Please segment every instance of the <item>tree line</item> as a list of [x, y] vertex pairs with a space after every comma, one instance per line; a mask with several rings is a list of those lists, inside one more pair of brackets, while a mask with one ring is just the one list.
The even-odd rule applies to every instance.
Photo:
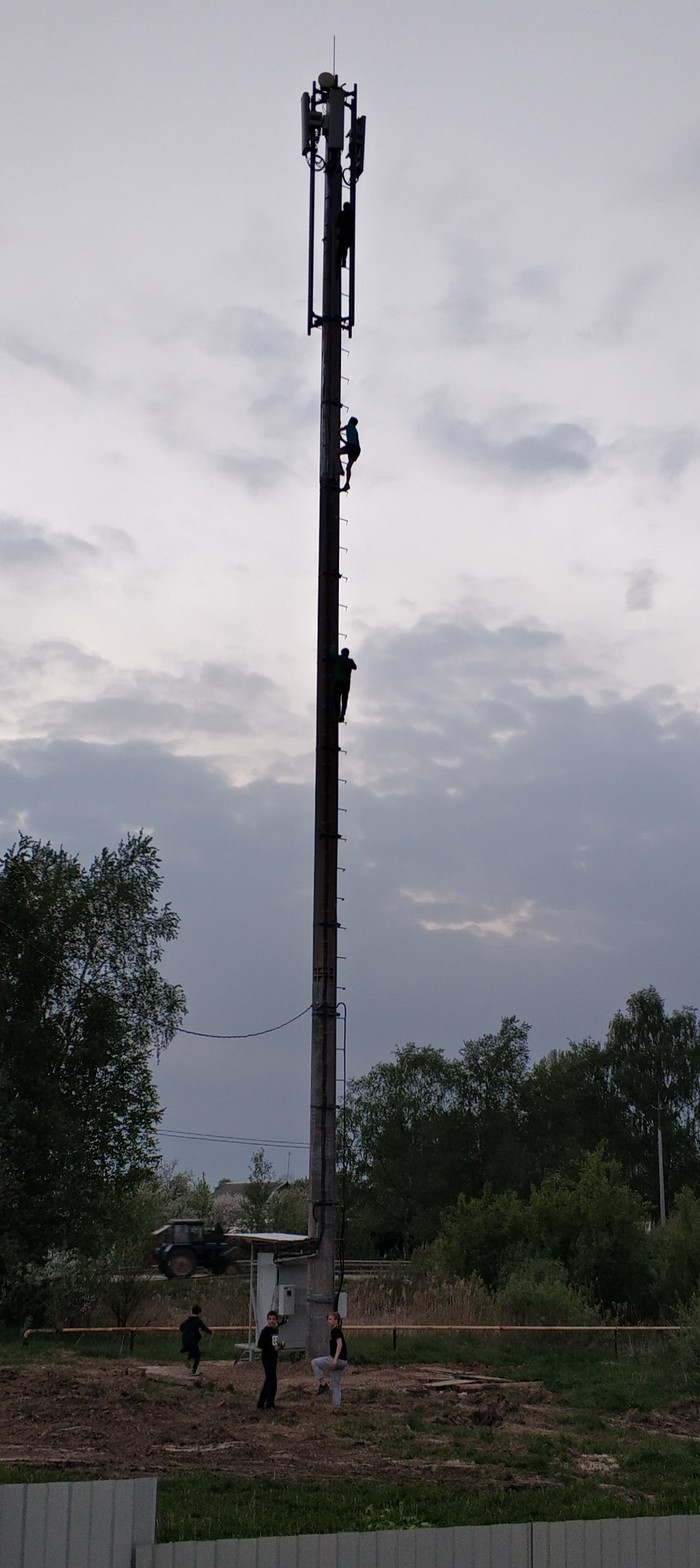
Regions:
[[436, 1048], [409, 1043], [350, 1084], [342, 1130], [348, 1251], [414, 1259], [445, 1279], [477, 1276], [490, 1290], [500, 1289], [513, 1271], [547, 1266], [596, 1305], [637, 1315], [661, 1310], [667, 1302], [688, 1298], [697, 1287], [700, 1260], [700, 1121], [700, 1029], [694, 1007], [668, 1012], [658, 992], [650, 986], [632, 995], [611, 1020], [605, 1040], [574, 1042], [532, 1064], [528, 1049], [529, 1026], [513, 1016], [503, 1018], [498, 1032], [465, 1042], [455, 1059]]
[[0, 1315], [14, 1322], [21, 1318], [38, 1276], [58, 1258], [94, 1256], [109, 1249], [133, 1227], [133, 1205], [158, 1166], [157, 1130], [160, 1114], [150, 1063], [153, 1055], [168, 1045], [185, 1014], [182, 989], [164, 979], [159, 968], [164, 948], [177, 934], [178, 918], [168, 904], [158, 904], [162, 879], [158, 854], [148, 834], [128, 835], [115, 850], [104, 849], [87, 868], [65, 850], [23, 835], [5, 854], [0, 865]]
[[[531, 1062], [528, 1047], [529, 1026], [514, 1016], [503, 1018], [498, 1032], [464, 1042], [456, 1057], [411, 1042], [350, 1083], [340, 1122], [339, 1230], [344, 1254], [408, 1259], [437, 1278], [476, 1278], [488, 1292], [500, 1291], [517, 1272], [561, 1284], [598, 1308], [648, 1314], [693, 1294], [700, 1270], [700, 1031], [694, 1007], [670, 1011], [652, 986], [634, 993], [612, 1019], [603, 1042], [585, 1039]], [[159, 972], [164, 948], [177, 935], [178, 917], [159, 898], [163, 878], [155, 845], [141, 832], [100, 853], [87, 868], [63, 849], [23, 836], [0, 860], [0, 1317], [18, 1321], [38, 1281], [100, 1255], [125, 1276], [153, 1226], [194, 1204], [205, 1219], [212, 1210], [212, 1189], [161, 1168], [156, 1138], [160, 1114], [151, 1068], [152, 1057], [168, 1045], [186, 1014], [184, 993]], [[259, 1151], [239, 1225], [305, 1230], [306, 1184], [284, 1189]]]

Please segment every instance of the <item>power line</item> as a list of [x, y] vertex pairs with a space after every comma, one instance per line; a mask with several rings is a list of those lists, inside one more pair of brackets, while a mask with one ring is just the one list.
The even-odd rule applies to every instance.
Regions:
[[[312, 1010], [313, 1004], [309, 1004], [306, 1008], [286, 1021], [266, 1029], [239, 1034], [221, 1034], [198, 1031], [179, 1026], [175, 1032], [199, 1038], [226, 1040], [241, 1040], [256, 1038], [276, 1032], [289, 1026]], [[24, 942], [31, 948], [52, 963], [55, 959], [55, 954], [51, 954], [35, 941], [9, 922], [0, 915], [0, 925]]]
[[285, 1028], [307, 1014], [312, 1010], [313, 1004], [309, 1004], [305, 1009], [284, 1022], [266, 1029], [240, 1034], [221, 1034], [196, 1031], [181, 1027], [175, 1032], [201, 1038], [220, 1040], [243, 1040], [267, 1035]]
[[206, 1134], [197, 1132], [160, 1128], [156, 1130], [158, 1136], [164, 1136], [187, 1139], [239, 1145], [250, 1145], [257, 1148], [262, 1147], [295, 1148], [308, 1149], [309, 1143], [292, 1140], [249, 1138], [230, 1135]]

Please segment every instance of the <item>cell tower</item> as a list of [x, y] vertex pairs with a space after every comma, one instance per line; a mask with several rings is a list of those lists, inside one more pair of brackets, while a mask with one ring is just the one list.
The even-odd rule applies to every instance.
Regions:
[[[343, 334], [353, 335], [355, 287], [355, 189], [364, 161], [364, 117], [357, 117], [357, 87], [347, 90], [333, 73], [323, 72], [302, 99], [302, 151], [310, 166], [308, 296], [308, 332], [321, 328], [320, 465], [314, 872], [310, 1146], [309, 1234], [317, 1244], [308, 1264], [308, 1352], [318, 1354], [326, 1337], [325, 1316], [335, 1305], [336, 1202], [336, 1064], [338, 897], [338, 698], [334, 675], [339, 636], [341, 367]], [[315, 309], [316, 176], [324, 175], [322, 304], [320, 314]], [[349, 284], [343, 310], [343, 279]]]

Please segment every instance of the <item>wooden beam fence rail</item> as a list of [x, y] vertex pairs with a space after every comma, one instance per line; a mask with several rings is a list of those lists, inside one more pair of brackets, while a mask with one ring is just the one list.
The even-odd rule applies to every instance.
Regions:
[[[485, 1334], [562, 1334], [577, 1335], [613, 1334], [616, 1358], [619, 1350], [619, 1335], [683, 1333], [683, 1326], [675, 1324], [649, 1325], [594, 1324], [589, 1325], [459, 1324], [448, 1323], [432, 1324], [416, 1324], [395, 1321], [389, 1324], [355, 1323], [346, 1320], [347, 1334], [392, 1335], [392, 1348], [396, 1350], [400, 1332], [405, 1338], [423, 1334], [459, 1333], [464, 1335]], [[92, 1335], [117, 1336], [129, 1341], [128, 1354], [134, 1354], [136, 1336], [178, 1335], [180, 1331], [176, 1326], [147, 1325], [135, 1327], [68, 1327], [25, 1329], [22, 1335], [24, 1346], [28, 1345], [31, 1338], [39, 1336], [59, 1338], [72, 1335], [80, 1338]], [[212, 1332], [219, 1334], [248, 1334], [248, 1325], [228, 1325], [212, 1325]]]

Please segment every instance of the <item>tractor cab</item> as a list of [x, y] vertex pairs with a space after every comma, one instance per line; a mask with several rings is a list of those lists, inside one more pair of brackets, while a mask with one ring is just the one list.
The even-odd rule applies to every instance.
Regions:
[[153, 1233], [153, 1258], [159, 1269], [168, 1278], [189, 1278], [198, 1270], [204, 1270], [215, 1275], [237, 1272], [238, 1248], [233, 1237], [225, 1232], [220, 1223], [209, 1229], [201, 1219], [177, 1219], [169, 1222]]

